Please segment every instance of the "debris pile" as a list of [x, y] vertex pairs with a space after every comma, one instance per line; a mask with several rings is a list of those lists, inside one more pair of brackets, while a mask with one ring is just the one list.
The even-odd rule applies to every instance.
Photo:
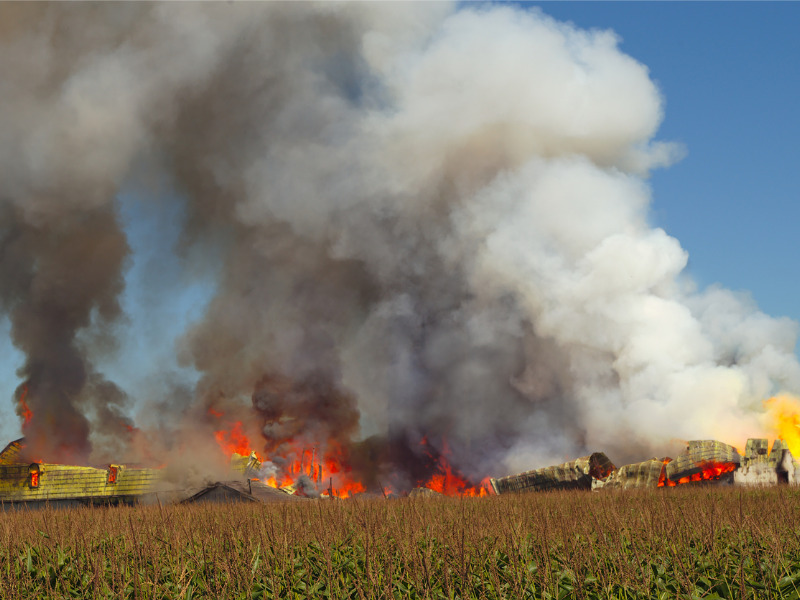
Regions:
[[794, 484], [800, 481], [800, 464], [794, 458], [783, 440], [776, 440], [770, 451], [767, 439], [749, 439], [743, 457], [735, 447], [715, 440], [689, 440], [684, 451], [674, 459], [667, 457], [650, 459], [616, 468], [604, 454], [599, 452], [559, 465], [529, 471], [516, 475], [490, 480], [492, 487], [497, 494], [513, 492], [582, 489], [625, 489], [671, 487], [695, 483], [739, 485], [771, 485], [783, 483]]

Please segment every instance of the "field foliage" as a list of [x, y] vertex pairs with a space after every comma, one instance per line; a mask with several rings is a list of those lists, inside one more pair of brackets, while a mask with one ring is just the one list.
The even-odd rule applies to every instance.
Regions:
[[273, 504], [208, 504], [0, 512], [0, 598], [217, 598], [354, 598], [773, 598], [800, 599], [800, 488], [754, 489], [700, 487], [641, 492], [532, 494], [482, 498], [324, 500]]

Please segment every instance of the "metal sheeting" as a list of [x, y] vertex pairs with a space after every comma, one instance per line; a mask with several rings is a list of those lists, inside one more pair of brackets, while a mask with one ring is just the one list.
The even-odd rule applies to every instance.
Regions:
[[644, 488], [654, 488], [658, 486], [659, 482], [662, 478], [665, 468], [665, 462], [671, 460], [667, 458], [663, 459], [653, 458], [646, 461], [631, 464], [623, 466], [616, 470], [604, 481], [599, 481], [594, 484], [592, 489], [621, 489]]
[[24, 444], [24, 438], [19, 439], [11, 442], [0, 452], [0, 465], [20, 464], [21, 461], [20, 456], [21, 451]]
[[257, 475], [262, 463], [258, 458], [255, 452], [251, 452], [250, 456], [245, 456], [234, 452], [231, 457], [231, 472], [239, 473], [249, 478]]
[[[755, 463], [763, 463], [767, 461], [769, 447], [767, 439], [761, 438], [752, 438], [747, 440], [745, 450], [741, 462], [741, 466], [748, 466]], [[776, 440], [776, 446], [780, 441], [781, 440]]]
[[602, 479], [608, 476], [615, 468], [606, 455], [599, 451], [588, 456], [558, 465], [529, 471], [516, 475], [490, 480], [492, 487], [497, 494], [512, 492], [581, 489], [591, 489], [593, 479]]
[[738, 466], [741, 462], [741, 458], [738, 452], [733, 446], [714, 440], [694, 440], [687, 443], [687, 448], [672, 461], [667, 464], [665, 472], [667, 479], [676, 482], [682, 479], [702, 472], [705, 466], [712, 464], [729, 464], [733, 463]]

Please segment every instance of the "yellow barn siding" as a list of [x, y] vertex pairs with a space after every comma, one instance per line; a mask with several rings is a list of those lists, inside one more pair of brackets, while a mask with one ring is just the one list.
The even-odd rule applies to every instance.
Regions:
[[22, 449], [22, 440], [16, 440], [9, 443], [0, 454], [0, 465], [12, 465], [20, 463], [19, 456]]
[[124, 496], [138, 496], [152, 491], [159, 479], [159, 471], [152, 469], [142, 469], [119, 467], [115, 484], [108, 482], [109, 471], [105, 469], [44, 463], [39, 465], [39, 486], [34, 488], [30, 486], [30, 467], [26, 465], [0, 465], [0, 501], [37, 501], [87, 498], [110, 498]]

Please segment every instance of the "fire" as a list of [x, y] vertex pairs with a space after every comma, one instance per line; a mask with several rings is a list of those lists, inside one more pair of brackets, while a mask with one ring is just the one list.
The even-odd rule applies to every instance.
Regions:
[[[334, 439], [311, 443], [307, 440], [290, 439], [271, 445], [267, 439], [264, 448], [265, 459], [256, 453], [257, 460], [267, 464], [261, 467], [272, 471], [261, 480], [267, 485], [301, 495], [308, 492], [310, 485], [323, 496], [346, 498], [368, 491], [364, 483], [353, 476], [347, 449]], [[449, 450], [446, 443], [442, 444], [442, 451], [435, 450], [424, 437], [421, 443], [424, 454], [428, 457], [431, 474], [427, 481], [416, 482], [418, 486], [423, 486], [445, 495], [486, 496], [490, 494], [488, 478], [476, 485], [463, 476], [448, 461]], [[253, 451], [253, 445], [241, 421], [235, 421], [228, 428], [215, 431], [214, 436], [222, 451], [228, 455], [235, 454], [248, 457]], [[375, 489], [387, 497], [396, 493], [391, 486], [381, 485]], [[209, 408], [208, 413], [219, 420], [224, 414], [220, 412]]]
[[[280, 473], [264, 479], [265, 484], [275, 487], [297, 490], [299, 477], [305, 475], [323, 495], [346, 498], [368, 491], [364, 483], [353, 477], [345, 449], [334, 440], [330, 440], [321, 447], [317, 446], [308, 447], [296, 442], [280, 445], [280, 458], [272, 458], [273, 463], [281, 464]], [[431, 459], [433, 473], [427, 481], [417, 484], [446, 495], [485, 496], [489, 494], [490, 487], [488, 477], [478, 485], [473, 484], [452, 467], [446, 457], [449, 451], [445, 443], [440, 454], [428, 444], [427, 439], [422, 439], [423, 452]], [[381, 486], [377, 489], [385, 498], [397, 493], [391, 486]]]
[[427, 455], [434, 460], [434, 467], [436, 471], [422, 486], [448, 496], [457, 496], [481, 497], [489, 495], [489, 478], [486, 478], [476, 487], [451, 466], [447, 458], [450, 453], [446, 440], [442, 440], [442, 450], [438, 455], [428, 442], [427, 437], [423, 437], [420, 443]]
[[[299, 490], [298, 479], [304, 475], [311, 481], [322, 495], [340, 498], [348, 498], [368, 491], [365, 485], [353, 477], [344, 449], [334, 441], [329, 441], [324, 448], [302, 446], [296, 443], [283, 445], [280, 459], [272, 458], [274, 462], [283, 465], [279, 474], [269, 476], [263, 481], [272, 487]], [[423, 439], [426, 453], [433, 458], [434, 474], [425, 482], [419, 482], [420, 485], [446, 495], [485, 496], [489, 494], [488, 477], [477, 486], [465, 478], [449, 464], [444, 454], [437, 454]], [[396, 493], [392, 486], [381, 486], [379, 490], [385, 498]]]
[[765, 401], [764, 405], [767, 411], [768, 426], [775, 432], [775, 437], [785, 441], [789, 449], [794, 456], [800, 456], [800, 398], [787, 394], [781, 394]]
[[[219, 430], [214, 433], [215, 438], [224, 452], [229, 455], [236, 453], [243, 456], [248, 456], [253, 452], [251, 442], [243, 430], [243, 425], [241, 421], [237, 421], [232, 426], [230, 430]], [[261, 460], [257, 453], [257, 458]]]
[[23, 422], [22, 427], [25, 428], [30, 422], [33, 416], [33, 413], [29, 407], [26, 401], [26, 397], [28, 393], [28, 385], [23, 385], [21, 394], [19, 399], [19, 403], [22, 409]]
[[[330, 441], [324, 451], [316, 446], [305, 446], [298, 443], [289, 443], [281, 445], [279, 456], [270, 456], [267, 460], [279, 468], [277, 472], [264, 478], [262, 482], [272, 487], [285, 489], [299, 495], [303, 493], [300, 478], [305, 476], [320, 494], [341, 498], [347, 498], [367, 491], [366, 487], [360, 482], [350, 477], [350, 470], [341, 447]], [[232, 451], [242, 455], [247, 455], [251, 452], [249, 441], [241, 430], [241, 423], [236, 423], [230, 431], [216, 432], [217, 440], [224, 451]], [[230, 443], [235, 439], [239, 443]]]
[[673, 487], [684, 484], [694, 482], [717, 480], [725, 474], [733, 472], [739, 466], [735, 463], [723, 463], [712, 461], [705, 461], [695, 464], [701, 470], [689, 476], [685, 476], [675, 481], [671, 480], [666, 477], [666, 466], [672, 459], [666, 458], [663, 462], [663, 466], [657, 487]]
[[476, 486], [471, 483], [453, 469], [451, 465], [442, 457], [440, 460], [440, 471], [432, 476], [423, 486], [445, 495], [452, 496], [456, 496], [483, 497], [488, 495], [488, 478], [482, 481], [480, 485]]
[[350, 476], [351, 470], [348, 465], [345, 453], [337, 443], [329, 440], [324, 450], [314, 447], [299, 447], [295, 445], [289, 456], [289, 460], [283, 470], [288, 474], [284, 476], [283, 486], [295, 486], [300, 476], [304, 475], [311, 480], [322, 494], [342, 498], [346, 498], [368, 491], [364, 485]]

